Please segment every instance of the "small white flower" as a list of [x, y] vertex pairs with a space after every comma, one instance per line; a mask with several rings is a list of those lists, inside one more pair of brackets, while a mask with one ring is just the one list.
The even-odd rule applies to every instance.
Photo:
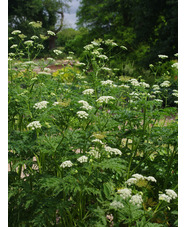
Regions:
[[130, 83], [134, 86], [140, 86], [140, 83], [135, 79], [130, 79], [129, 82], [132, 82]]
[[38, 72], [39, 75], [48, 75], [48, 76], [52, 74], [48, 72]]
[[69, 56], [68, 55], [67, 60], [73, 60], [73, 57]]
[[159, 90], [160, 89], [159, 85], [154, 85], [152, 86], [153, 90]]
[[55, 59], [48, 57], [50, 58], [47, 58], [48, 61], [55, 61]]
[[30, 123], [27, 125], [27, 127], [32, 129], [33, 130], [39, 128], [41, 128], [41, 125], [39, 121], [34, 121]]
[[39, 37], [35, 35], [34, 35], [30, 38], [34, 40], [36, 39], [39, 39]]
[[48, 35], [50, 35], [55, 36], [56, 34], [52, 31], [48, 30], [50, 31], [47, 31]]
[[81, 107], [82, 109], [91, 110], [93, 107], [89, 105], [87, 101], [81, 100], [79, 101], [78, 102], [78, 103], [82, 103], [84, 105]]
[[171, 199], [172, 198], [165, 194], [159, 194], [159, 200], [165, 201], [169, 203]]
[[123, 85], [118, 86], [120, 87], [127, 88], [127, 89], [131, 87], [130, 86], [122, 84]]
[[177, 53], [173, 55], [176, 57], [178, 57], [178, 53]]
[[147, 176], [149, 177], [143, 177], [148, 181], [157, 182], [157, 180], [152, 176]]
[[100, 46], [100, 43], [99, 43], [95, 41], [90, 42], [95, 46]]
[[107, 71], [111, 71], [111, 69], [106, 67], [102, 67], [101, 69]]
[[19, 46], [17, 44], [13, 44], [10, 48], [15, 48]]
[[91, 141], [97, 143], [98, 143], [102, 145], [105, 144], [99, 139], [95, 139]]
[[136, 184], [137, 180], [136, 178], [129, 178], [125, 183], [129, 185], [129, 186], [133, 184]]
[[119, 149], [115, 148], [112, 148], [108, 146], [103, 147], [106, 149], [104, 150], [108, 152], [112, 155], [113, 154], [118, 155], [122, 155], [122, 153]]
[[131, 197], [132, 190], [127, 188], [123, 188], [125, 189], [119, 189], [118, 192], [123, 199], [126, 199]]
[[90, 44], [85, 46], [84, 47], [85, 50], [90, 50], [94, 48], [94, 45], [93, 44]]
[[54, 101], [53, 106], [59, 105], [59, 102], [55, 102]]
[[94, 93], [94, 89], [87, 89], [82, 92], [82, 93], [86, 95], [90, 95]]
[[98, 58], [105, 60], [107, 60], [109, 58], [105, 55], [98, 55]]
[[149, 88], [150, 86], [150, 85], [144, 82], [140, 82], [140, 85], [145, 88]]
[[78, 111], [77, 114], [79, 118], [83, 118], [87, 119], [88, 117], [88, 113], [87, 113], [84, 111]]
[[77, 62], [76, 65], [77, 66], [85, 66], [86, 64], [81, 62]]
[[53, 50], [53, 52], [57, 55], [63, 54], [62, 53], [62, 51], [58, 50]]
[[168, 58], [168, 56], [166, 55], [158, 55], [159, 58], [164, 59]]
[[171, 85], [169, 81], [165, 81], [159, 85], [162, 87], [169, 87]]
[[178, 101], [174, 101], [174, 103], [178, 104]]
[[63, 168], [67, 167], [70, 167], [74, 164], [69, 160], [64, 162], [59, 166]]
[[83, 155], [83, 156], [80, 157], [76, 160], [79, 161], [81, 163], [87, 162], [88, 161], [88, 157], [87, 157]]
[[32, 46], [34, 41], [32, 40], [28, 40], [23, 43], [28, 46]]
[[109, 80], [105, 81], [101, 81], [101, 84], [104, 85], [110, 85], [110, 87], [113, 83], [113, 81]]
[[38, 103], [36, 103], [33, 107], [33, 108], [38, 109], [40, 109], [47, 108], [47, 104], [50, 103], [46, 101], [42, 101]]
[[142, 195], [136, 194], [137, 195], [133, 195], [130, 200], [129, 202], [133, 204], [133, 205], [137, 205], [139, 208], [143, 202]]
[[178, 63], [174, 63], [171, 67], [173, 67], [177, 69], [178, 69]]
[[40, 49], [44, 49], [44, 46], [41, 44], [37, 44], [37, 47]]
[[116, 209], [124, 208], [124, 206], [121, 202], [117, 201], [112, 201], [114, 202], [110, 203], [110, 206]]
[[170, 189], [167, 189], [165, 190], [167, 195], [170, 197], [172, 198], [170, 199], [176, 199], [177, 198], [177, 194], [175, 193], [176, 192]]
[[133, 174], [132, 177], [135, 177], [138, 181], [140, 179], [144, 179], [144, 176], [140, 174]]
[[178, 97], [178, 91], [176, 90], [172, 90], [175, 91], [171, 94], [173, 95], [177, 97]]
[[98, 150], [92, 149], [88, 152], [86, 153], [92, 156], [97, 159], [98, 158], [100, 158], [100, 155]]
[[21, 33], [21, 31], [19, 30], [15, 30], [10, 34], [16, 35]]
[[102, 96], [96, 100], [98, 103], [107, 103], [111, 100], [115, 100], [115, 98], [111, 96]]
[[154, 101], [161, 103], [164, 101], [159, 99], [154, 99]]

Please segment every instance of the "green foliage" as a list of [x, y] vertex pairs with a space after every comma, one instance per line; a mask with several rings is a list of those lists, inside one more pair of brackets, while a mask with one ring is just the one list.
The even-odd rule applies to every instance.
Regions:
[[[9, 107], [9, 220], [10, 226], [109, 226], [136, 226], [173, 226], [177, 218], [175, 211], [177, 211], [177, 160], [178, 149], [177, 136], [177, 107], [171, 108], [165, 103], [165, 109], [160, 98], [173, 97], [172, 93], [167, 93], [171, 88], [169, 82], [158, 82], [158, 91], [142, 79], [138, 80], [128, 77], [115, 78], [115, 71], [112, 67], [112, 55], [114, 48], [121, 49], [123, 48], [111, 40], [103, 40], [99, 39], [86, 46], [84, 54], [87, 63], [78, 63], [76, 67], [67, 66], [53, 74], [44, 70], [51, 60], [21, 62], [17, 64], [16, 57], [20, 60], [18, 48], [16, 56], [10, 60]], [[174, 113], [175, 118], [172, 123], [167, 118]], [[40, 67], [41, 71], [37, 73], [33, 71], [36, 67]], [[164, 197], [160, 198], [164, 192]]]

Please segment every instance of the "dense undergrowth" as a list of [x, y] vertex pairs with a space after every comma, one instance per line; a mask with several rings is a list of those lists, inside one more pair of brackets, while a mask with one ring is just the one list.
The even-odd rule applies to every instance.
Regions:
[[[147, 83], [141, 78], [115, 77], [117, 69], [110, 66], [111, 57], [102, 46], [113, 46], [118, 45], [111, 40], [98, 40], [84, 47], [87, 61], [83, 63], [77, 61], [73, 66], [69, 65], [52, 74], [47, 66], [56, 60], [51, 58], [41, 61], [21, 61], [19, 49], [16, 50], [16, 54], [9, 60], [9, 226], [67, 226], [98, 226], [177, 226], [177, 155], [178, 151], [177, 136], [177, 107], [169, 105], [168, 99], [177, 104], [177, 88], [172, 89], [170, 81], [155, 80], [151, 85]], [[29, 57], [31, 48], [34, 48], [35, 42], [25, 43], [25, 48]], [[41, 68], [39, 73], [33, 70], [37, 67]], [[56, 55], [60, 55], [60, 50], [55, 50]], [[166, 56], [160, 56], [161, 60]]]

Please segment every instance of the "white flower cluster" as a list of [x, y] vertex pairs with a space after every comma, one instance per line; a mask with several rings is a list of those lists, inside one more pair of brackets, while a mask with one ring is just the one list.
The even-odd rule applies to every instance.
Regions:
[[79, 118], [83, 118], [87, 119], [88, 117], [88, 113], [87, 113], [84, 111], [78, 111], [77, 114]]
[[28, 40], [23, 43], [28, 46], [32, 46], [34, 41], [32, 40]]
[[178, 90], [173, 90], [172, 96], [173, 95], [177, 97], [178, 97]]
[[149, 88], [150, 86], [150, 85], [144, 82], [140, 82], [140, 85], [145, 88]]
[[174, 68], [178, 69], [178, 63], [175, 63], [171, 66]]
[[135, 79], [130, 79], [129, 82], [132, 82], [130, 83], [134, 86], [140, 86], [140, 83]]
[[34, 35], [30, 38], [34, 40], [36, 39], [39, 39], [39, 37], [35, 35]]
[[69, 167], [70, 167], [74, 164], [69, 160], [64, 162], [60, 165], [60, 167], [64, 168]]
[[85, 46], [84, 47], [85, 50], [90, 50], [94, 48], [93, 44], [89, 44]]
[[62, 51], [58, 50], [53, 50], [53, 52], [57, 55], [63, 54], [62, 53]]
[[105, 55], [98, 55], [98, 58], [105, 60], [107, 60], [109, 58]]
[[165, 81], [159, 85], [162, 87], [169, 87], [171, 85], [169, 81]]
[[94, 89], [87, 89], [82, 92], [82, 93], [86, 95], [90, 95], [94, 93]]
[[103, 102], [108, 103], [109, 101], [110, 100], [114, 100], [115, 98], [111, 96], [102, 96], [96, 100], [98, 103], [105, 103]]
[[165, 201], [169, 203], [172, 199], [176, 199], [177, 197], [177, 196], [176, 192], [171, 189], [167, 189], [165, 190], [166, 194], [159, 194], [159, 200], [161, 200]]
[[112, 148], [108, 146], [103, 147], [105, 148], [105, 152], [106, 151], [112, 155], [113, 154], [118, 155], [122, 155], [122, 153], [119, 149], [115, 148]]
[[107, 67], [103, 67], [100, 69], [107, 71], [111, 71], [111, 69]]
[[87, 110], [91, 110], [93, 107], [89, 105], [87, 101], [81, 100], [79, 101], [78, 102], [78, 103], [82, 103], [84, 105], [80, 108]]
[[161, 103], [164, 101], [160, 99], [154, 99], [154, 101]]
[[59, 102], [55, 102], [54, 101], [53, 106], [59, 105]]
[[131, 197], [132, 190], [127, 188], [123, 188], [125, 189], [119, 189], [118, 192], [123, 199], [126, 199]]
[[27, 125], [27, 127], [32, 129], [33, 130], [39, 128], [41, 128], [41, 125], [39, 121], [34, 121], [30, 123]]
[[127, 47], [123, 46], [120, 46], [120, 48], [124, 49], [122, 50], [127, 50]]
[[158, 55], [159, 58], [164, 59], [168, 58], [168, 56], [166, 55]]
[[77, 61], [76, 66], [85, 66], [86, 64], [82, 62], [78, 62]]
[[154, 85], [152, 86], [153, 90], [159, 90], [160, 89], [159, 85]]
[[102, 45], [98, 42], [94, 41], [90, 42], [95, 46], [99, 46]]
[[92, 156], [97, 159], [97, 158], [101, 158], [100, 157], [99, 151], [95, 149], [92, 149], [88, 152], [86, 153]]
[[99, 139], [95, 139], [91, 141], [97, 143], [98, 143], [102, 145], [105, 144]]
[[124, 208], [124, 206], [121, 202], [117, 201], [112, 201], [114, 202], [110, 203], [110, 206], [116, 209]]
[[88, 161], [88, 157], [87, 157], [83, 155], [83, 156], [80, 157], [76, 160], [79, 161], [81, 163], [87, 162]]
[[128, 88], [126, 89], [130, 88], [130, 86], [122, 84], [123, 85], [117, 86], [119, 87]]
[[40, 109], [47, 108], [47, 104], [50, 102], [44, 101], [37, 103], [33, 106], [33, 108], [38, 109]]
[[16, 48], [18, 45], [17, 44], [13, 44], [10, 48]]
[[21, 31], [19, 30], [15, 30], [10, 34], [16, 35], [21, 33]]
[[52, 31], [48, 30], [50, 31], [47, 31], [48, 35], [50, 35], [55, 36], [56, 34]]
[[113, 81], [111, 80], [107, 80], [105, 81], [101, 81], [101, 84], [104, 85], [108, 85], [112, 86], [113, 85]]
[[131, 203], [134, 205], [137, 205], [139, 208], [143, 202], [142, 195], [138, 194], [135, 195], [133, 195], [129, 201]]
[[130, 185], [140, 183], [138, 182], [142, 180], [143, 181], [147, 180], [146, 181], [156, 182], [156, 179], [154, 177], [150, 176], [147, 177], [140, 174], [133, 174], [131, 179], [130, 177], [126, 182], [126, 185], [127, 183], [130, 187]]
[[107, 45], [114, 46], [119, 46], [114, 42], [112, 42], [114, 41], [109, 39], [105, 41], [106, 46]]

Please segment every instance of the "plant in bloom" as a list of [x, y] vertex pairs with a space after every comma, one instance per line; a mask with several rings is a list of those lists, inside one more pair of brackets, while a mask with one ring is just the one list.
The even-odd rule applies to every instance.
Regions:
[[171, 189], [166, 189], [165, 191], [168, 196], [172, 199], [176, 199], [177, 197], [177, 195], [175, 191]]
[[105, 81], [101, 81], [101, 84], [104, 85], [108, 85], [112, 86], [113, 82], [112, 80], [109, 80]]
[[94, 149], [92, 149], [88, 152], [86, 153], [89, 154], [91, 156], [92, 156], [97, 159], [98, 158], [100, 158], [100, 154], [98, 150]]
[[132, 82], [130, 83], [134, 86], [140, 86], [140, 83], [135, 79], [130, 79], [129, 82]]
[[47, 31], [48, 35], [55, 36], [56, 34], [52, 31], [48, 30], [50, 31]]
[[129, 201], [131, 203], [134, 205], [138, 206], [139, 208], [143, 202], [142, 195], [138, 194], [135, 195], [133, 195]]
[[87, 162], [88, 161], [88, 157], [84, 156], [82, 156], [78, 158], [77, 161], [81, 163]]
[[158, 55], [159, 58], [164, 59], [168, 58], [168, 56], [166, 55]]
[[84, 105], [81, 107], [82, 109], [91, 110], [93, 107], [89, 105], [87, 101], [81, 100], [79, 101], [78, 102], [78, 103], [82, 103]]
[[78, 111], [77, 113], [78, 117], [82, 119], [83, 118], [87, 119], [89, 114], [87, 112], [83, 111]]
[[39, 128], [41, 128], [41, 125], [39, 121], [34, 121], [30, 123], [27, 125], [27, 127], [32, 129], [33, 130]]
[[61, 163], [60, 167], [64, 168], [69, 167], [70, 167], [74, 164], [69, 160], [66, 161], [62, 163]]
[[111, 96], [102, 96], [96, 100], [98, 103], [107, 103], [111, 100], [115, 100], [115, 98]]
[[16, 35], [21, 33], [21, 31], [19, 30], [15, 30], [10, 34]]
[[46, 101], [42, 101], [38, 103], [36, 103], [33, 107], [36, 109], [40, 109], [47, 108], [47, 104], [50, 102]]
[[165, 81], [159, 85], [162, 87], [170, 87], [170, 85], [171, 85], [169, 81]]
[[32, 46], [34, 41], [32, 40], [28, 40], [23, 43], [28, 46]]
[[82, 92], [82, 93], [86, 95], [90, 95], [94, 93], [94, 89], [87, 89]]
[[104, 150], [110, 153], [110, 154], [121, 155], [122, 155], [122, 153], [119, 149], [115, 148], [112, 148], [108, 146], [103, 147], [106, 149]]
[[57, 55], [63, 54], [62, 53], [62, 51], [58, 50], [53, 50], [53, 52]]
[[97, 143], [98, 143], [102, 145], [105, 144], [99, 139], [95, 139], [91, 141]]
[[126, 199], [131, 197], [132, 190], [127, 188], [122, 188], [124, 189], [120, 189], [117, 191], [123, 199]]
[[115, 209], [119, 209], [124, 208], [124, 206], [121, 202], [117, 201], [112, 201], [114, 202], [110, 203], [110, 206], [114, 208]]

